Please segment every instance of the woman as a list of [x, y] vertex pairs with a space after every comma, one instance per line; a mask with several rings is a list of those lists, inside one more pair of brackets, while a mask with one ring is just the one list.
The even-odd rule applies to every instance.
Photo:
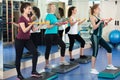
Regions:
[[46, 30], [45, 33], [46, 45], [45, 58], [46, 64], [45, 65], [45, 69], [50, 69], [51, 67], [49, 64], [49, 56], [51, 48], [53, 41], [56, 41], [60, 47], [61, 49], [61, 53], [60, 64], [67, 65], [69, 65], [69, 63], [64, 60], [65, 52], [65, 44], [59, 36], [58, 33], [58, 26], [61, 26], [60, 22], [59, 24], [58, 21], [54, 13], [55, 13], [56, 9], [55, 5], [53, 3], [49, 3], [51, 4], [48, 4], [48, 8], [50, 8], [48, 10], [49, 12], [46, 17], [46, 21], [49, 21], [50, 23], [50, 25], [48, 25]]
[[102, 37], [102, 31], [103, 27], [104, 27], [112, 20], [110, 19], [106, 19], [102, 20], [99, 18], [100, 10], [99, 6], [100, 5], [96, 4], [92, 6], [94, 7], [91, 8], [91, 15], [90, 20], [93, 27], [93, 33], [91, 37], [92, 45], [93, 49], [92, 60], [92, 66], [91, 73], [96, 74], [100, 73], [95, 69], [95, 65], [96, 59], [98, 52], [99, 44], [104, 48], [106, 49], [108, 53], [107, 52], [108, 63], [108, 67], [107, 65], [106, 69], [116, 70], [117, 68], [112, 65], [112, 50], [110, 46], [108, 44]]
[[[31, 17], [32, 21], [37, 22], [39, 22], [40, 14], [40, 9], [34, 6], [33, 8], [32, 6], [32, 11], [30, 12], [29, 17]], [[39, 29], [35, 31], [32, 30], [30, 31], [31, 35], [30, 37], [34, 44], [37, 49], [38, 44], [39, 40], [38, 42], [38, 37], [40, 34], [40, 29]], [[18, 27], [20, 26], [16, 23], [14, 21], [13, 23], [12, 21], [13, 25], [14, 25]], [[37, 24], [32, 25], [35, 27], [36, 27], [40, 26]], [[29, 55], [33, 55], [31, 53], [28, 52], [25, 54]]]
[[[36, 7], [32, 7], [32, 16], [31, 17], [32, 21], [37, 22], [35, 23], [39, 22], [40, 14], [40, 9]], [[36, 48], [37, 48], [38, 44], [39, 40], [38, 42], [38, 37], [40, 34], [40, 29], [36, 30], [38, 31], [32, 31], [31, 29], [30, 34], [31, 32], [31, 38]], [[38, 24], [34, 24], [34, 27], [38, 27], [39, 25]]]
[[[59, 21], [62, 21], [64, 18], [64, 12], [63, 8], [59, 8], [58, 10], [59, 12]], [[58, 30], [59, 35], [61, 38], [62, 40], [64, 28], [65, 25], [61, 25], [63, 26], [59, 26], [59, 32]]]
[[75, 60], [72, 55], [72, 51], [75, 40], [76, 40], [81, 43], [80, 53], [80, 57], [84, 56], [83, 55], [83, 51], [85, 43], [85, 42], [82, 37], [78, 34], [78, 26], [86, 20], [80, 21], [80, 19], [77, 20], [75, 16], [76, 16], [77, 10], [75, 6], [73, 6], [69, 8], [68, 11], [68, 15], [69, 21], [70, 29], [68, 33], [69, 40], [70, 42], [69, 51], [70, 57], [70, 61], [74, 61]]
[[[19, 28], [18, 26], [19, 30], [15, 40], [15, 44], [16, 56], [16, 63], [15, 61], [17, 73], [17, 77], [19, 80], [23, 80], [24, 78], [21, 73], [20, 68], [21, 64], [20, 66], [20, 62], [22, 57], [24, 47], [25, 47], [33, 54], [32, 61], [32, 73], [31, 71], [32, 76], [36, 77], [40, 77], [42, 75], [40, 74], [36, 71], [36, 68], [38, 56], [37, 51], [33, 43], [30, 39], [30, 30], [32, 29], [34, 31], [39, 29], [39, 27], [35, 28], [34, 29], [33, 24], [31, 18], [27, 16], [29, 15], [31, 11], [31, 7], [30, 3], [26, 3], [28, 2], [24, 3], [23, 3], [20, 8], [20, 10], [22, 14], [20, 18], [19, 19], [18, 24], [19, 22]], [[32, 24], [27, 24], [30, 23]]]

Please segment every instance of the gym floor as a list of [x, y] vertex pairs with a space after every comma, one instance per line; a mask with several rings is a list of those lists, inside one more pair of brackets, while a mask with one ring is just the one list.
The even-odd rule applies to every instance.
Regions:
[[[120, 80], [120, 76], [116, 77], [118, 78], [112, 79], [108, 79], [98, 78], [97, 75], [90, 74], [90, 72], [89, 72], [91, 68], [91, 62], [87, 64], [80, 64], [79, 68], [76, 68], [76, 69], [64, 74], [59, 74], [58, 78], [54, 79], [57, 80]], [[104, 70], [107, 65], [106, 52], [107, 51], [102, 48], [101, 49], [100, 47], [99, 52], [96, 63], [96, 67], [99, 72], [103, 70]], [[13, 44], [12, 46], [6, 47], [4, 47], [4, 52], [5, 50], [4, 54], [5, 52], [4, 57], [10, 57], [7, 60], [7, 58], [4, 60], [4, 64], [5, 63], [9, 62], [9, 60], [14, 61], [15, 54], [13, 54], [14, 52], [14, 49]], [[113, 64], [116, 66], [120, 66], [120, 61], [119, 63], [120, 57], [120, 50], [119, 50], [115, 48], [113, 50]], [[31, 71], [31, 67], [27, 67], [29, 68], [26, 68], [22, 70], [23, 76], [27, 78], [28, 77], [30, 76]], [[38, 64], [37, 68], [39, 72], [40, 71], [44, 69], [44, 63], [40, 63], [42, 64]], [[92, 49], [90, 48], [86, 49], [85, 49], [84, 53], [90, 55], [92, 54]], [[43, 46], [39, 46], [38, 50], [42, 53], [44, 53], [45, 47]], [[54, 60], [51, 60], [51, 64], [58, 64], [59, 58], [58, 58]], [[52, 53], [57, 52], [58, 48], [57, 46], [53, 46], [52, 51], [51, 49]], [[16, 76], [14, 76], [12, 77], [5, 80], [15, 80], [16, 78]], [[66, 55], [66, 60], [69, 61], [69, 57], [67, 56]], [[76, 55], [74, 57], [76, 58], [80, 55]], [[79, 47], [78, 45], [73, 48], [77, 48]], [[13, 51], [13, 52], [11, 52], [11, 53], [11, 55], [9, 51], [10, 51], [10, 50]], [[9, 52], [9, 56], [8, 53], [8, 51]], [[25, 49], [24, 51], [26, 51]]]

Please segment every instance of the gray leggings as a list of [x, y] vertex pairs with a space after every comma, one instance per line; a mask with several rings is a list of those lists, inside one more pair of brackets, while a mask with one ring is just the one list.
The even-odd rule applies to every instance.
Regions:
[[92, 44], [93, 52], [92, 56], [97, 57], [99, 46], [99, 44], [104, 48], [106, 49], [109, 54], [110, 52], [111, 54], [112, 50], [108, 43], [101, 37], [94, 35], [93, 34], [91, 38]]

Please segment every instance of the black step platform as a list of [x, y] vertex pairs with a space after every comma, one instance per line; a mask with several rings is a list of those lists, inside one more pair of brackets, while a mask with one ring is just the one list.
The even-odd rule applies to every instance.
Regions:
[[75, 63], [76, 62], [84, 64], [91, 62], [91, 56], [89, 55], [85, 55], [77, 59], [75, 59]]
[[39, 78], [31, 77], [23, 80], [52, 80], [58, 77], [58, 74], [53, 72], [43, 72], [40, 74], [44, 74], [42, 75], [44, 76]]
[[115, 78], [120, 75], [120, 67], [116, 67], [119, 69], [115, 70], [110, 70], [106, 69], [99, 73], [98, 76], [98, 77], [105, 78]]
[[70, 71], [78, 67], [79, 67], [79, 63], [74, 62], [70, 62], [70, 65], [60, 65], [52, 69], [52, 72], [65, 73]]
[[16, 67], [14, 63], [9, 63], [11, 64], [4, 64], [4, 68], [8, 68], [11, 69]]
[[[34, 56], [29, 52], [25, 52], [27, 53], [23, 53], [22, 58], [24, 59], [28, 58], [32, 58]], [[40, 56], [40, 53], [38, 51], [38, 56]]]

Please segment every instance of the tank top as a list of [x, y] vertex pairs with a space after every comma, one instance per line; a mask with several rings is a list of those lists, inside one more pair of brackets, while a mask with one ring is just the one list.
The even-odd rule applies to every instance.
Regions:
[[[35, 31], [31, 30], [30, 29], [30, 33], [39, 33], [40, 31], [40, 29], [39, 29]], [[39, 20], [36, 16], [36, 20], [33, 22], [37, 22], [35, 23], [39, 22]], [[34, 24], [33, 27], [38, 27], [39, 25], [38, 24]]]
[[[75, 23], [75, 24], [71, 26], [70, 24], [70, 29], [68, 33], [69, 34], [78, 34], [78, 22]], [[74, 23], [76, 20], [73, 16], [72, 18]]]
[[[98, 28], [94, 30], [93, 29], [93, 34], [101, 37], [102, 35], [102, 29], [104, 25], [104, 22], [101, 22]], [[97, 19], [96, 24], [98, 24], [100, 20], [99, 18], [95, 16]]]

